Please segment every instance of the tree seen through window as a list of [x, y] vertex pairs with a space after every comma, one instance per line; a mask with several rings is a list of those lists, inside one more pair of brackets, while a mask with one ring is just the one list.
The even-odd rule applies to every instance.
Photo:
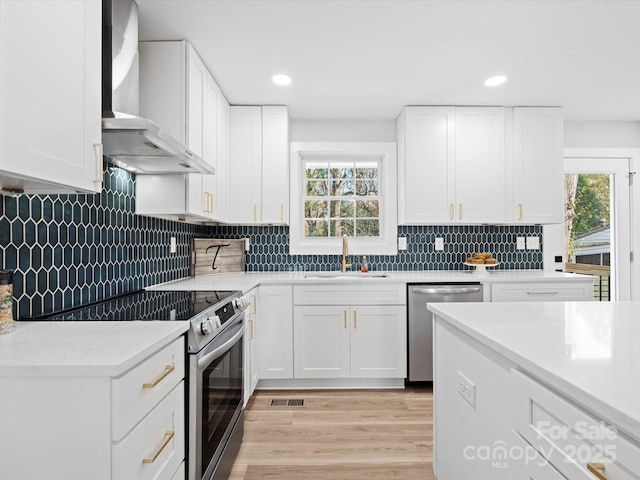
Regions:
[[353, 162], [337, 161], [306, 161], [304, 172], [305, 177], [304, 204], [304, 237], [340, 237], [345, 234], [352, 237], [380, 237], [380, 188], [379, 165], [377, 161], [357, 161]]

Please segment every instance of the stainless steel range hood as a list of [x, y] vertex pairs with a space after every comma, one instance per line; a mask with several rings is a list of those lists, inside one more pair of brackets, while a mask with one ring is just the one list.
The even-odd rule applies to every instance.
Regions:
[[215, 174], [214, 168], [197, 155], [190, 151], [176, 139], [164, 131], [150, 119], [140, 117], [138, 110], [139, 87], [138, 28], [138, 7], [134, 0], [103, 0], [102, 77], [102, 138], [105, 154], [118, 166], [132, 170], [137, 174], [161, 174], [192, 173]]

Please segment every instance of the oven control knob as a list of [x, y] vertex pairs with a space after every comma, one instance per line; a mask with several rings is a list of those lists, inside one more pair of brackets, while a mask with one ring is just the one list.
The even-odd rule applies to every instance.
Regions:
[[237, 309], [242, 310], [244, 309], [248, 306], [248, 302], [246, 298], [247, 297], [241, 296], [234, 300], [234, 307]]
[[200, 327], [201, 333], [204, 335], [208, 335], [212, 333], [214, 327], [213, 322], [209, 319], [206, 320], [201, 322]]

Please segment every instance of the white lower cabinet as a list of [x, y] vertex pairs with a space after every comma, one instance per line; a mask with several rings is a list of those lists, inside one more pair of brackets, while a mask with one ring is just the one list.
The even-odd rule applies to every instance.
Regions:
[[406, 307], [402, 306], [294, 306], [294, 372], [295, 378], [406, 378]]
[[256, 324], [257, 350], [257, 358], [259, 378], [268, 380], [275, 379], [293, 379], [293, 335], [292, 286], [261, 285], [259, 289], [257, 312], [260, 321]]
[[[583, 410], [519, 370], [514, 369], [511, 373], [514, 396], [513, 415], [514, 429], [539, 452], [545, 455], [549, 462], [568, 479], [577, 479], [592, 480], [596, 478], [605, 478], [609, 480], [638, 480], [640, 476], [640, 445], [633, 443], [618, 433], [617, 428]], [[598, 477], [593, 470], [598, 470], [602, 477]]]
[[552, 465], [516, 433], [512, 452], [514, 452], [517, 459], [512, 467], [512, 479], [535, 480], [566, 480], [566, 478]]
[[244, 402], [245, 408], [255, 389], [259, 378], [257, 356], [257, 346], [256, 335], [257, 327], [257, 308], [258, 286], [245, 295], [249, 300], [249, 307], [246, 312], [245, 319], [244, 350]]
[[[2, 430], [16, 436], [16, 442], [4, 442], [0, 467], [0, 479], [35, 480], [45, 478], [71, 480], [142, 480], [146, 479], [167, 480], [184, 478], [185, 440], [185, 407], [184, 403], [185, 349], [184, 337], [180, 337], [149, 356], [136, 366], [117, 377], [101, 376], [52, 376], [0, 377], [0, 405]], [[29, 450], [25, 451], [24, 445], [29, 445]]]
[[550, 301], [588, 301], [593, 300], [593, 281], [587, 276], [584, 282], [572, 282], [554, 283], [550, 282], [528, 283], [491, 284], [491, 302], [515, 302]]
[[307, 285], [294, 287], [294, 375], [296, 379], [377, 378], [397, 379], [406, 377], [406, 285], [329, 285]]

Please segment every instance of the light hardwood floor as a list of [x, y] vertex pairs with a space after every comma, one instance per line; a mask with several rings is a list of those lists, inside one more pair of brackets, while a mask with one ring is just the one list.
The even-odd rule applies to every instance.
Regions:
[[[257, 391], [245, 410], [245, 431], [244, 440], [230, 480], [281, 479], [285, 480], [312, 479], [352, 480], [361, 479], [435, 480], [432, 471], [432, 452], [433, 444], [432, 429], [433, 407], [431, 388], [411, 388], [403, 390], [296, 391]], [[305, 399], [305, 407], [271, 407], [271, 399]]]

